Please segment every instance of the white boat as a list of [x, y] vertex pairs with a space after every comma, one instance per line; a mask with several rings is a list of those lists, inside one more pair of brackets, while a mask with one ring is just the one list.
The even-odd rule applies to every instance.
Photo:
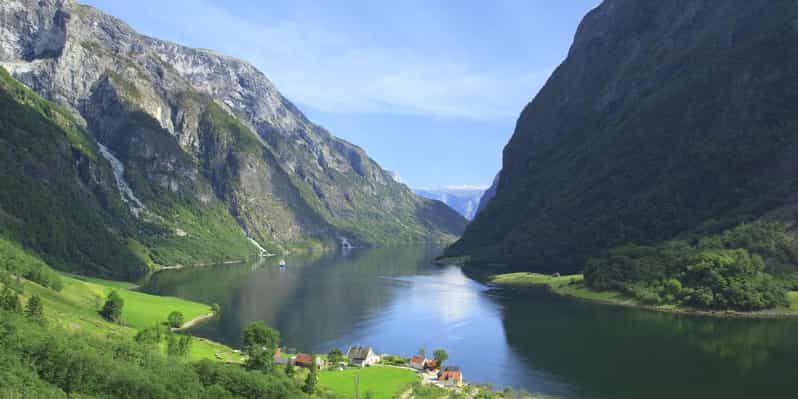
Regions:
[[287, 264], [286, 263], [285, 259], [281, 259], [279, 263], [279, 266], [282, 267], [286, 267]]

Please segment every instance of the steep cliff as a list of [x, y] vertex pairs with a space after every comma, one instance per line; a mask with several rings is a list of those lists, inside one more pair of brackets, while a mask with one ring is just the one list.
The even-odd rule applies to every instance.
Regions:
[[[272, 253], [299, 247], [336, 246], [343, 240], [362, 246], [452, 239], [463, 231], [465, 220], [442, 204], [418, 198], [405, 186], [397, 183], [360, 148], [335, 137], [306, 118], [260, 71], [243, 61], [206, 50], [193, 49], [140, 35], [120, 20], [69, 0], [11, 0], [0, 3], [0, 65], [39, 95], [62, 106], [88, 138], [109, 178], [98, 184], [121, 200], [123, 216], [137, 226], [122, 234], [142, 262], [155, 264], [198, 263], [256, 252], [251, 240]], [[44, 187], [49, 196], [61, 196], [62, 191]], [[26, 144], [12, 141], [10, 145], [22, 151]], [[122, 216], [109, 216], [117, 225]]]
[[730, 1], [686, 0], [664, 1], [606, 0], [582, 20], [566, 60], [558, 67], [539, 94], [522, 112], [513, 136], [504, 151], [503, 166], [496, 196], [469, 226], [462, 239], [448, 250], [449, 255], [471, 254], [473, 259], [544, 271], [581, 271], [586, 259], [612, 247], [629, 243], [653, 243], [674, 237], [711, 232], [770, 214], [793, 220], [798, 181], [798, 3], [786, 1]]

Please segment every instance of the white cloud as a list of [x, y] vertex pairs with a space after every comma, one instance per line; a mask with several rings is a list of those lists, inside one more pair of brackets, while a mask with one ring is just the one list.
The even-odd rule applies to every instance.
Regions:
[[159, 18], [168, 18], [168, 24], [188, 37], [213, 41], [206, 46], [250, 61], [265, 73], [289, 99], [327, 112], [340, 113], [391, 113], [416, 114], [447, 118], [464, 118], [476, 120], [488, 120], [514, 118], [545, 82], [551, 70], [534, 71], [487, 70], [466, 59], [452, 59], [452, 54], [422, 53], [412, 48], [384, 48], [369, 46], [343, 32], [329, 30], [321, 23], [307, 19], [277, 20], [258, 24], [233, 15], [208, 1], [183, 1], [169, 1], [159, 12]]

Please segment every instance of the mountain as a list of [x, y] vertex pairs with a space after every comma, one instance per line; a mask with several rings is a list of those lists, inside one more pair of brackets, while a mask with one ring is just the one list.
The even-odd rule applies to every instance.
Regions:
[[479, 204], [476, 213], [481, 212], [487, 206], [491, 199], [495, 196], [499, 182], [499, 180], [501, 173], [498, 173], [495, 177], [490, 187], [486, 190], [484, 192], [479, 201]]
[[696, 238], [752, 220], [770, 216], [794, 222], [798, 185], [798, 2], [764, 0], [738, 1], [680, 0], [668, 1], [606, 0], [582, 20], [567, 57], [520, 116], [513, 136], [504, 151], [502, 172], [496, 196], [468, 227], [461, 240], [447, 250], [447, 255], [472, 255], [472, 260], [548, 272], [581, 271], [587, 259], [624, 244], [655, 244], [675, 237]]
[[306, 118], [263, 74], [247, 62], [207, 50], [189, 48], [138, 34], [122, 21], [71, 0], [10, 0], [0, 3], [0, 65], [10, 72], [4, 78], [4, 101], [25, 114], [23, 119], [7, 112], [3, 131], [4, 192], [0, 203], [1, 231], [61, 268], [107, 275], [128, 275], [148, 266], [201, 263], [255, 254], [259, 250], [274, 252], [335, 246], [344, 241], [357, 245], [379, 245], [455, 239], [463, 230], [466, 220], [439, 202], [422, 199], [400, 184], [358, 147], [336, 137]]
[[413, 189], [414, 193], [422, 197], [434, 200], [439, 200], [463, 216], [468, 220], [472, 220], [476, 213], [482, 196], [485, 190], [480, 188], [460, 187], [449, 187], [451, 188], [429, 189]]

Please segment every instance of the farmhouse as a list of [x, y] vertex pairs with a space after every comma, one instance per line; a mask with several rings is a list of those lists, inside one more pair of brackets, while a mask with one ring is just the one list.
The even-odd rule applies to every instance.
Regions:
[[372, 365], [377, 363], [380, 361], [380, 357], [376, 355], [371, 347], [361, 346], [353, 346], [348, 349], [347, 356], [349, 359], [349, 365], [359, 367], [364, 367]]
[[420, 371], [424, 370], [428, 361], [429, 360], [422, 356], [413, 356], [412, 358], [411, 356], [409, 363], [409, 367]]
[[438, 375], [438, 381], [446, 386], [461, 386], [463, 382], [463, 375], [459, 367], [453, 366], [447, 366], [440, 371]]
[[[295, 365], [306, 368], [310, 368], [313, 363], [314, 355], [305, 353], [300, 353], [295, 356], [294, 361]], [[318, 369], [322, 369], [326, 367], [326, 361], [319, 357], [315, 357], [316, 365]]]

